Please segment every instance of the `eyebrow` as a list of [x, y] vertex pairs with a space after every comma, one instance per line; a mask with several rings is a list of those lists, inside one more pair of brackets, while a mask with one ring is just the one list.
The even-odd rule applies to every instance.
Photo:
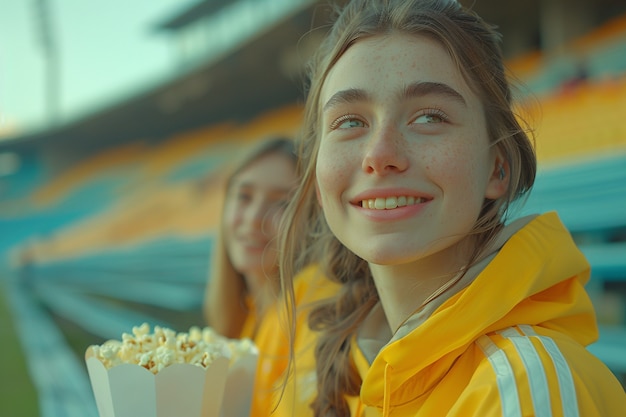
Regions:
[[353, 88], [351, 89], [343, 90], [339, 91], [332, 96], [325, 104], [323, 108], [324, 112], [331, 108], [340, 104], [344, 104], [356, 102], [370, 101], [370, 97], [366, 91], [362, 89], [357, 89]]
[[[415, 82], [405, 87], [398, 95], [398, 100], [403, 100], [430, 95], [438, 95], [448, 97], [456, 101], [465, 106], [467, 106], [466, 100], [458, 91], [446, 84], [435, 82]], [[372, 99], [365, 90], [353, 88], [352, 89], [342, 90], [336, 93], [327, 101], [323, 107], [324, 112], [336, 105], [357, 102], [369, 101]]]
[[446, 84], [435, 82], [416, 82], [407, 86], [399, 96], [400, 99], [407, 99], [429, 95], [437, 95], [447, 97], [459, 102], [461, 105], [467, 106], [466, 100], [464, 98], [458, 91]]

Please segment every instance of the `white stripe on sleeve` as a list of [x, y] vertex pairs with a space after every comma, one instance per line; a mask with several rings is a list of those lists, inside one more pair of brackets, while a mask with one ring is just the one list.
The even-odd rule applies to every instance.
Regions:
[[537, 334], [531, 326], [527, 325], [520, 325], [519, 327], [526, 336], [534, 337], [538, 338], [548, 353], [553, 362], [554, 366], [556, 370], [564, 417], [579, 417], [579, 412], [576, 392], [572, 374], [566, 360], [556, 344], [551, 338]]
[[496, 375], [496, 379], [499, 391], [503, 413], [503, 417], [521, 417], [522, 413], [514, 374], [510, 363], [505, 353], [493, 343], [488, 336], [484, 335], [477, 339], [477, 343], [489, 361]]
[[535, 415], [548, 417], [552, 417], [551, 403], [547, 379], [543, 365], [537, 352], [531, 341], [528, 337], [522, 336], [519, 332], [512, 328], [497, 332], [512, 342], [518, 353], [526, 370], [529, 383], [531, 397]]

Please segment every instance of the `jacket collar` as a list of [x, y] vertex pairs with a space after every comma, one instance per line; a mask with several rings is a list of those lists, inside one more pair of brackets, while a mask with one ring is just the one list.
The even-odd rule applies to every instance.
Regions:
[[478, 262], [468, 269], [467, 273], [446, 292], [418, 312], [412, 315], [393, 335], [386, 320], [381, 304], [379, 303], [374, 307], [359, 329], [357, 338], [359, 348], [369, 363], [373, 362], [374, 358], [383, 347], [405, 336], [425, 321], [445, 302], [460, 291], [467, 287], [494, 257], [507, 240], [536, 216], [527, 216], [513, 222], [505, 227], [494, 241], [479, 258]]

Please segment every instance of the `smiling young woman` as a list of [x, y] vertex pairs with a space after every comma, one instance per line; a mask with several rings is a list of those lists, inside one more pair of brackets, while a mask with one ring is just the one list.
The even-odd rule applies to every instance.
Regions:
[[[223, 335], [232, 338], [251, 338], [258, 349], [258, 356], [253, 395], [250, 407], [250, 417], [266, 417], [277, 406], [277, 399], [283, 395], [281, 379], [289, 360], [288, 332], [284, 313], [281, 309], [277, 243], [278, 226], [288, 202], [297, 184], [296, 171], [297, 161], [292, 140], [285, 138], [271, 138], [261, 142], [233, 164], [225, 182], [222, 217], [205, 296], [204, 311], [207, 324]], [[306, 323], [307, 312], [318, 302], [334, 294], [339, 286], [323, 277], [316, 265], [305, 265], [293, 278], [293, 284], [296, 289], [295, 302], [298, 312], [297, 337], [292, 346], [300, 359], [305, 353], [309, 358], [316, 334], [310, 332]], [[301, 364], [300, 369], [314, 372], [313, 359]], [[292, 417], [292, 410], [288, 409], [283, 415]]]
[[266, 310], [273, 304], [279, 291], [277, 241], [277, 227], [287, 202], [296, 184], [296, 158], [292, 139], [276, 138], [262, 141], [234, 163], [225, 183], [224, 198], [220, 228], [205, 296], [204, 311], [206, 323], [223, 335], [232, 338], [253, 338]]
[[[340, 13], [312, 62], [303, 133], [299, 145], [301, 183], [285, 212], [280, 249], [280, 267], [287, 304], [292, 300], [291, 276], [304, 265], [316, 260], [327, 277], [342, 285], [336, 298], [310, 312], [310, 326], [320, 332], [315, 353], [317, 364], [317, 387], [295, 387], [296, 397], [316, 416], [532, 416], [620, 415], [626, 403], [626, 394], [610, 371], [584, 348], [598, 338], [593, 309], [583, 287], [589, 276], [589, 265], [554, 212], [517, 219], [507, 218], [509, 204], [532, 189], [537, 165], [531, 140], [512, 111], [512, 99], [500, 52], [498, 33], [478, 16], [451, 0], [352, 0]], [[297, 382], [298, 357], [294, 361]]]

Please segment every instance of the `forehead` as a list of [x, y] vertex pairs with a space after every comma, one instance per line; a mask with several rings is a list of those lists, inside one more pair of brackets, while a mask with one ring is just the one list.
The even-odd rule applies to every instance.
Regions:
[[277, 152], [272, 152], [259, 156], [237, 172], [233, 177], [231, 181], [231, 188], [244, 186], [255, 187], [266, 189], [289, 189], [295, 182], [295, 163], [290, 156]]
[[457, 90], [470, 101], [476, 98], [467, 84], [457, 66], [445, 48], [438, 42], [426, 36], [420, 35], [392, 34], [376, 36], [359, 40], [344, 53], [329, 72], [321, 92], [321, 106], [335, 91], [351, 88], [362, 88], [375, 93], [383, 93], [392, 88], [401, 88], [418, 81], [427, 81], [445, 84]]

